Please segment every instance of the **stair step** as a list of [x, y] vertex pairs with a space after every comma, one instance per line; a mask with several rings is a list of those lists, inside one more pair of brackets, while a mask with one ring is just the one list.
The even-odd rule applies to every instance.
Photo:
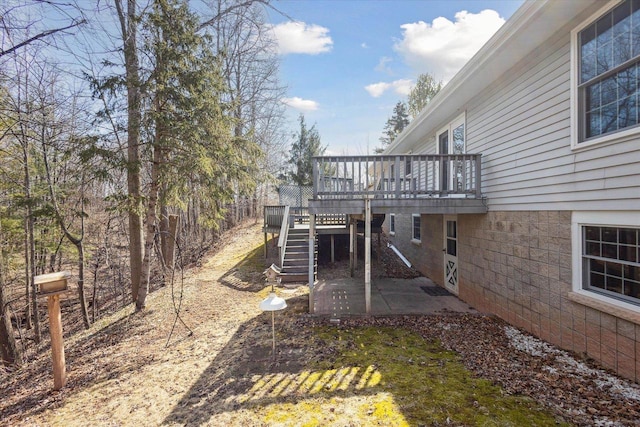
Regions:
[[281, 282], [285, 283], [300, 282], [306, 283], [308, 280], [308, 274], [304, 274], [294, 273], [290, 274], [282, 273], [280, 274], [281, 280]]
[[309, 261], [309, 257], [303, 257], [295, 258], [291, 257], [286, 257], [284, 261], [284, 266], [291, 265], [308, 265]]

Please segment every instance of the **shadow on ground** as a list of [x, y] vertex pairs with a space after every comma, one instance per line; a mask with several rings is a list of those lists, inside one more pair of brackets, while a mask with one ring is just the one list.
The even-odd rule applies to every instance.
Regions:
[[327, 357], [332, 348], [324, 348], [320, 339], [315, 336], [312, 328], [302, 320], [308, 305], [308, 297], [304, 295], [286, 300], [289, 307], [276, 315], [276, 358], [272, 358], [271, 316], [267, 313], [258, 316], [243, 324], [193, 385], [184, 395], [164, 422], [168, 424], [177, 423], [181, 425], [205, 425], [217, 414], [245, 409], [263, 408], [272, 404], [296, 403], [320, 395], [327, 397], [327, 392], [342, 396], [375, 393], [380, 390], [371, 391], [371, 380], [377, 376], [374, 367], [356, 367], [339, 370], [308, 370], [317, 361]]
[[[36, 359], [18, 371], [14, 380], [1, 390], [4, 394], [21, 396], [10, 404], [4, 407], [0, 413], [0, 420], [4, 420], [17, 416], [23, 419], [42, 413], [52, 406], [62, 402], [71, 395], [80, 391], [88, 385], [96, 382], [99, 377], [116, 378], [147, 363], [145, 359], [133, 354], [128, 355], [125, 360], [99, 356], [108, 354], [111, 347], [128, 338], [130, 331], [134, 330], [139, 334], [144, 334], [152, 328], [142, 320], [149, 312], [137, 313], [132, 312], [72, 345], [66, 346], [65, 353], [67, 365], [67, 384], [61, 391], [53, 392], [52, 365], [49, 348], [42, 351]], [[30, 388], [28, 394], [19, 390], [24, 387]]]
[[255, 248], [240, 261], [225, 273], [218, 281], [222, 285], [238, 291], [256, 293], [264, 289], [265, 285], [265, 278], [263, 273], [266, 267], [276, 260], [272, 255], [265, 260], [264, 255], [264, 243]]

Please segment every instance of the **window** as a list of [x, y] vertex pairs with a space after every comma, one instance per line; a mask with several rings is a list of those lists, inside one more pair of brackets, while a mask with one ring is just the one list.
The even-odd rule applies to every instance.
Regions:
[[389, 232], [391, 235], [395, 235], [395, 214], [390, 214], [389, 221]]
[[419, 242], [420, 242], [421, 238], [421, 223], [420, 219], [421, 219], [419, 214], [413, 214], [412, 217], [412, 240]]
[[590, 212], [573, 212], [572, 217], [573, 276], [573, 294], [577, 296], [580, 303], [588, 305], [600, 302], [622, 308], [621, 312], [640, 313], [640, 216], [631, 211], [609, 212], [592, 211]]
[[410, 158], [407, 158], [405, 161], [405, 175], [410, 175], [412, 171], [412, 162]]
[[617, 6], [602, 13], [575, 32], [574, 41], [574, 52], [576, 60], [574, 74], [577, 84], [577, 112], [573, 112], [577, 134], [577, 145], [596, 140], [601, 140], [608, 135], [619, 133], [637, 126], [639, 122], [639, 92], [638, 78], [640, 74], [640, 0], [627, 0]]
[[[439, 172], [440, 188], [442, 192], [462, 193], [472, 187], [472, 174], [470, 170], [465, 170], [465, 162], [461, 160], [450, 160], [446, 162], [443, 161], [439, 167]], [[457, 155], [466, 153], [465, 138], [465, 114], [462, 114], [437, 133], [437, 154], [452, 154]]]
[[640, 228], [625, 228], [586, 225], [582, 227], [582, 288], [640, 305]]

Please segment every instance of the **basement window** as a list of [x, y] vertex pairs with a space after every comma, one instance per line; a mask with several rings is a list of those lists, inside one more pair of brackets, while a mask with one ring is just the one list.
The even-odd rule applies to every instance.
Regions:
[[412, 217], [412, 241], [417, 243], [421, 242], [421, 218], [419, 214], [413, 214]]
[[621, 308], [630, 313], [640, 313], [640, 217], [634, 212], [574, 212], [572, 219], [573, 273], [573, 293], [579, 297]]
[[389, 232], [391, 235], [395, 235], [396, 230], [395, 229], [395, 214], [390, 214], [389, 219]]

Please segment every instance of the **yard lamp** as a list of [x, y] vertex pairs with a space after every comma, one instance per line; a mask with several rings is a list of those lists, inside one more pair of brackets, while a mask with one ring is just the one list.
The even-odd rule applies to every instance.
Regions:
[[275, 361], [275, 311], [280, 311], [287, 307], [286, 301], [282, 298], [277, 296], [274, 289], [274, 283], [276, 280], [280, 283], [280, 277], [275, 276], [281, 271], [274, 264], [263, 273], [267, 276], [266, 280], [271, 283], [271, 291], [267, 298], [262, 301], [259, 305], [259, 308], [263, 311], [270, 311], [272, 319], [272, 354]]

